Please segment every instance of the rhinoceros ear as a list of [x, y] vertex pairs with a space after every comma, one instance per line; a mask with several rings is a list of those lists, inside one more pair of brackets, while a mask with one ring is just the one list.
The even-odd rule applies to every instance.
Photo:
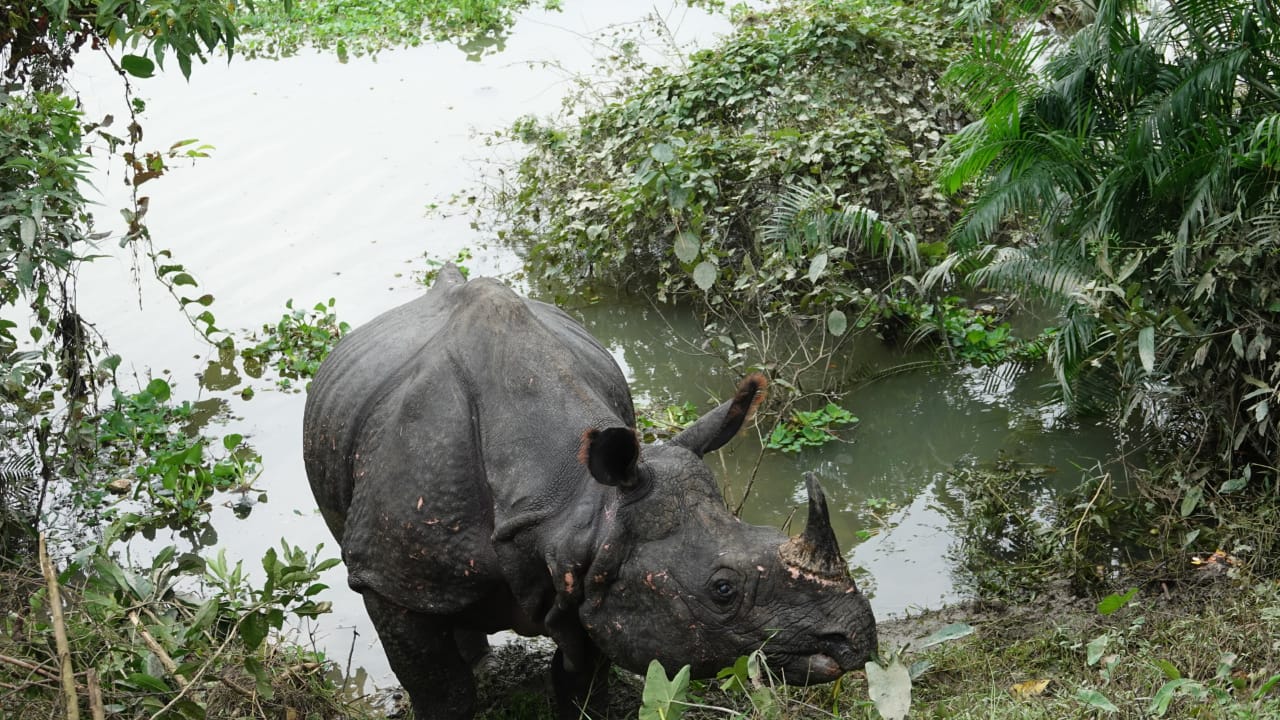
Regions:
[[638, 484], [637, 464], [640, 451], [639, 441], [634, 430], [624, 427], [612, 427], [601, 430], [590, 429], [584, 433], [578, 459], [587, 466], [592, 476], [602, 484], [630, 489]]
[[700, 418], [672, 439], [670, 443], [687, 448], [700, 457], [721, 447], [737, 434], [763, 400], [768, 381], [762, 373], [752, 373], [741, 382], [733, 398]]

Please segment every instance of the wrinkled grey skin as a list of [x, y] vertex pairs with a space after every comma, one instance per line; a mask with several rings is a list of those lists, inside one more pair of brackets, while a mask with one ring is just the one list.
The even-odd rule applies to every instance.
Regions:
[[728, 512], [702, 456], [732, 439], [762, 397], [765, 379], [747, 377], [735, 396], [666, 444], [640, 446], [628, 387], [613, 358], [582, 328], [553, 306], [521, 298], [491, 279], [466, 280], [448, 266], [425, 296], [386, 313], [344, 339], [325, 362], [310, 388], [304, 424], [305, 467], [323, 517], [340, 544], [353, 590], [361, 593], [392, 667], [420, 718], [471, 718], [475, 700], [470, 664], [488, 648], [483, 635], [504, 629], [552, 637], [558, 646], [552, 669], [560, 715], [577, 718], [581, 708], [603, 717], [610, 662], [641, 673], [655, 657], [670, 671], [689, 663], [695, 676], [708, 676], [763, 645], [772, 669], [791, 683], [825, 682], [864, 664], [876, 646], [875, 619], [834, 546], [820, 489], [811, 479], [810, 527], [801, 539], [742, 523]]

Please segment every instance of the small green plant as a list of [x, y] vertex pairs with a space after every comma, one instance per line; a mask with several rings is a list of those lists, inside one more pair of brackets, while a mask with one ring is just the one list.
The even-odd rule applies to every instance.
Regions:
[[252, 377], [261, 377], [263, 366], [272, 365], [278, 374], [277, 385], [282, 389], [295, 390], [294, 381], [313, 378], [321, 363], [343, 335], [351, 330], [349, 324], [338, 320], [334, 308], [336, 301], [331, 297], [327, 302], [316, 303], [310, 310], [294, 309], [292, 298], [285, 303], [287, 311], [275, 325], [264, 325], [262, 331], [265, 339], [255, 345], [241, 350], [246, 373]]
[[766, 448], [796, 453], [807, 447], [819, 447], [839, 438], [834, 430], [860, 422], [858, 418], [848, 411], [833, 403], [828, 403], [824, 407], [813, 411], [794, 411], [787, 420], [776, 424], [766, 443]]
[[650, 442], [671, 437], [699, 418], [699, 408], [693, 403], [687, 401], [683, 403], [667, 405], [660, 409], [654, 408], [641, 409], [637, 414], [636, 422], [645, 442]]
[[430, 287], [435, 281], [441, 269], [448, 263], [455, 265], [464, 278], [470, 278], [470, 269], [464, 264], [473, 258], [473, 252], [468, 248], [462, 248], [450, 261], [443, 261], [435, 258], [428, 254], [424, 255], [427, 268], [420, 278], [420, 283]]
[[218, 455], [210, 450], [209, 439], [187, 429], [194, 420], [195, 408], [188, 400], [176, 405], [171, 403], [172, 391], [168, 381], [156, 377], [140, 392], [128, 395], [114, 388], [112, 406], [84, 424], [84, 432], [95, 433], [100, 451], [95, 466], [98, 473], [109, 472], [123, 475], [79, 489], [78, 503], [86, 509], [96, 508], [109, 492], [130, 493], [135, 500], [146, 500], [140, 511], [111, 508], [103, 514], [109, 518], [117, 518], [134, 528], [162, 524], [189, 525], [204, 517], [209, 509], [207, 501], [214, 492], [236, 489], [248, 490], [259, 473], [260, 458], [245, 445], [243, 436], [233, 433], [225, 435], [221, 442], [224, 454]]
[[903, 297], [897, 298], [891, 303], [893, 312], [911, 327], [914, 340], [935, 336], [952, 358], [977, 365], [995, 365], [1010, 359], [1035, 360], [1043, 357], [1047, 342], [1046, 335], [1027, 342], [1013, 335], [1010, 324], [1001, 317], [1000, 313], [985, 307], [972, 307], [959, 297], [947, 296], [933, 302], [925, 302]]

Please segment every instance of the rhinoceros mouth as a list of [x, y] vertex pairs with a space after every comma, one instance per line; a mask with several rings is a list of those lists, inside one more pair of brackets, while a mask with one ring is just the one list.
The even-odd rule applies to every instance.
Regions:
[[805, 685], [825, 683], [833, 681], [844, 675], [847, 670], [841, 667], [838, 661], [830, 655], [823, 653], [815, 653], [808, 655], [792, 655], [777, 657], [775, 661], [775, 670], [780, 670], [784, 681], [791, 685]]

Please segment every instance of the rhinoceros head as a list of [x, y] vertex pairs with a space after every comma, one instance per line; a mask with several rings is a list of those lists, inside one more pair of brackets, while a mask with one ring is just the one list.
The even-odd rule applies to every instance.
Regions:
[[759, 401], [766, 380], [754, 375], [743, 382], [735, 396], [664, 445], [639, 446], [631, 432], [621, 428], [589, 433], [582, 458], [598, 481], [618, 488], [615, 501], [605, 509], [604, 531], [596, 539], [597, 554], [587, 563], [578, 614], [592, 641], [616, 663], [641, 673], [653, 658], [671, 670], [689, 663], [695, 676], [709, 677], [741, 656], [763, 647], [771, 669], [793, 685], [830, 681], [849, 670], [862, 667], [877, 647], [875, 620], [868, 602], [851, 577], [832, 530], [822, 489], [812, 474], [806, 476], [809, 498], [808, 524], [802, 536], [790, 538], [773, 529], [745, 524], [728, 511], [702, 456], [732, 439]]

